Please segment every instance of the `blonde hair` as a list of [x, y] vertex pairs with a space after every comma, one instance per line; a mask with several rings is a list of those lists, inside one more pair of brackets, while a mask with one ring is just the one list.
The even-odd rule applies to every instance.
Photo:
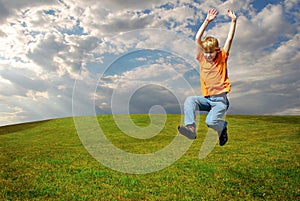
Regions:
[[209, 36], [205, 37], [201, 42], [200, 45], [202, 49], [206, 52], [211, 52], [218, 51], [220, 50], [218, 40], [216, 38]]

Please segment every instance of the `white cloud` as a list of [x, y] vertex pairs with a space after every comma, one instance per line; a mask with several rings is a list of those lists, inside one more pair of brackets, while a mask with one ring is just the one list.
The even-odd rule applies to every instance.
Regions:
[[33, 99], [34, 101], [38, 101], [38, 99], [42, 98], [49, 99], [49, 96], [47, 91], [42, 92], [38, 92], [37, 90], [37, 92], [30, 90], [26, 93], [26, 95], [27, 97]]
[[[10, 106], [8, 107], [5, 104], [2, 108], [7, 107], [7, 109], [5, 110], [2, 109], [0, 112], [0, 120], [2, 125], [5, 125], [13, 123], [23, 123], [21, 122], [25, 120], [29, 117], [27, 117], [21, 114], [25, 111], [22, 108], [17, 106], [13, 107]], [[0, 104], [1, 106], [1, 102]]]
[[298, 108], [285, 108], [282, 110], [278, 112], [274, 113], [274, 115], [299, 115], [300, 113], [300, 107], [296, 107]]
[[[134, 101], [134, 94], [140, 91], [139, 93], [143, 93], [143, 97], [139, 97], [139, 104], [149, 105], [153, 99], [158, 99], [158, 102], [163, 106], [173, 101], [164, 96], [164, 100], [159, 101], [159, 97], [155, 97], [153, 93], [166, 93], [176, 97], [181, 102], [183, 102], [185, 96], [193, 94], [193, 87], [182, 74], [178, 73], [175, 69], [179, 68], [170, 64], [153, 64], [148, 66], [138, 67], [132, 70], [124, 72], [122, 75], [107, 76], [103, 77], [98, 84], [97, 92], [95, 96], [97, 105], [102, 105], [101, 109], [107, 108], [108, 104], [116, 111], [119, 113], [126, 113], [130, 101]], [[179, 65], [182, 71], [188, 71], [187, 66]], [[159, 91], [164, 88], [168, 90]], [[143, 92], [143, 89], [150, 93]], [[177, 105], [178, 108], [181, 105]], [[171, 112], [173, 110], [169, 108]]]
[[283, 1], [286, 8], [286, 9], [290, 11], [291, 10], [298, 10], [300, 9], [299, 6], [299, 1], [297, 0], [285, 0]]

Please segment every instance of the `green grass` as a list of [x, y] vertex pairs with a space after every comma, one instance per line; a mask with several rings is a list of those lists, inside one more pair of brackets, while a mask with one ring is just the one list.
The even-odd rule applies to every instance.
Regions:
[[[72, 118], [55, 119], [53, 120], [0, 127], [0, 200], [227, 200], [300, 200], [300, 192], [299, 146], [300, 138], [300, 116], [227, 116], [229, 137], [228, 143], [223, 147], [218, 146], [203, 160], [199, 160], [199, 151], [207, 131], [204, 121], [205, 116], [201, 115], [199, 121], [198, 136], [189, 149], [180, 159], [170, 166], [157, 172], [135, 175], [114, 171], [104, 166], [89, 155], [79, 139]], [[106, 125], [103, 129], [108, 138], [116, 146], [124, 150], [135, 153], [149, 153], [159, 150], [172, 141], [177, 133], [176, 128], [181, 121], [181, 115], [168, 115], [166, 125], [159, 135], [147, 140], [134, 139], [123, 134], [114, 123], [112, 116], [108, 115], [98, 116], [99, 124]], [[138, 126], [145, 127], [150, 123], [148, 115], [132, 115], [132, 119]]]

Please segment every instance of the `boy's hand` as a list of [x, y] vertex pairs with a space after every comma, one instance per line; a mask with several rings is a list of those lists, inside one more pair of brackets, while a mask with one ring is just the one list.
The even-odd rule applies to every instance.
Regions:
[[228, 15], [231, 19], [231, 20], [235, 21], [237, 18], [234, 12], [229, 9], [228, 9], [227, 13], [228, 11]]
[[209, 23], [211, 21], [214, 20], [218, 13], [217, 9], [210, 9], [208, 12], [206, 19]]

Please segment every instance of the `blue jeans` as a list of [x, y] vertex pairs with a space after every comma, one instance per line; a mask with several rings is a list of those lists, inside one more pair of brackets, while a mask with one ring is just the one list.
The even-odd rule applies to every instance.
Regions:
[[219, 133], [220, 134], [222, 130], [226, 127], [227, 123], [226, 121], [222, 120], [222, 118], [225, 114], [229, 106], [229, 102], [226, 94], [223, 94], [219, 95], [207, 97], [199, 96], [191, 96], [186, 99], [184, 103], [184, 111], [185, 117], [184, 121], [185, 125], [191, 124], [195, 124], [196, 116], [196, 111], [207, 111], [208, 113], [207, 117], [206, 118], [206, 122], [207, 126], [213, 129]]

